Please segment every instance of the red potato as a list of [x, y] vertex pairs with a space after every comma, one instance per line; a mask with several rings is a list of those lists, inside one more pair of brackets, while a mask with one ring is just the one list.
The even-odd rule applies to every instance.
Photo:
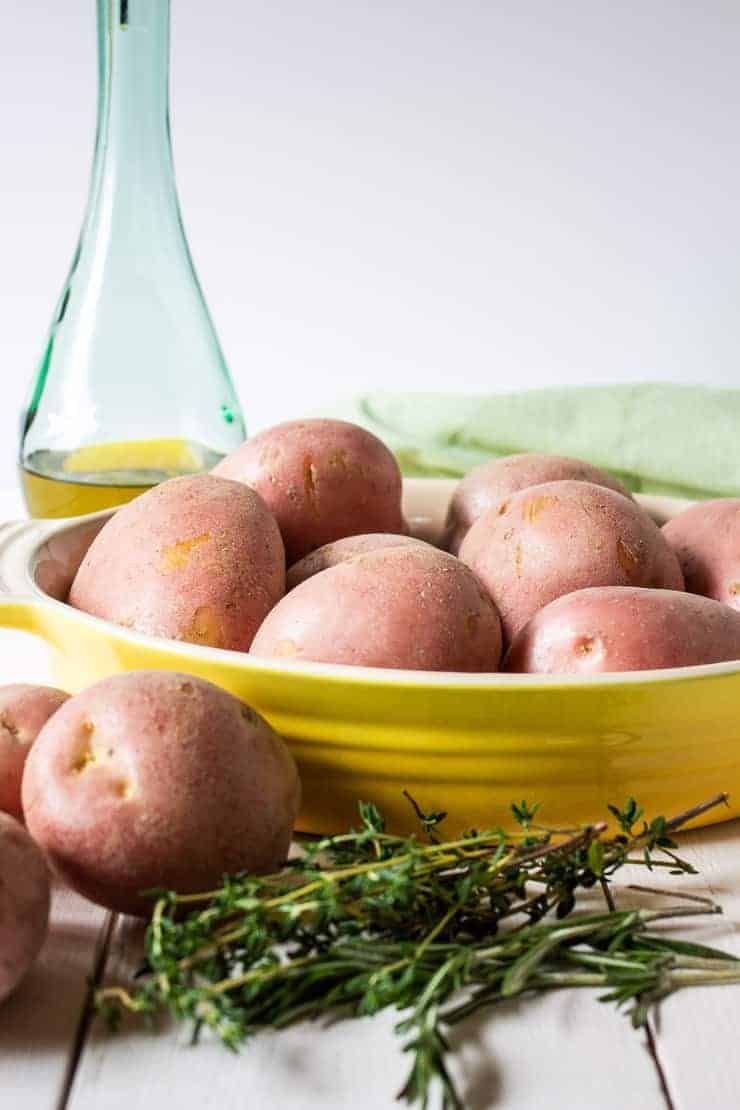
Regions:
[[547, 482], [563, 480], [585, 481], [614, 490], [628, 497], [632, 497], [619, 481], [598, 468], [581, 460], [553, 455], [526, 453], [497, 458], [474, 468], [457, 485], [449, 507], [441, 546], [455, 555], [459, 552], [463, 539], [474, 523], [488, 510], [519, 490]]
[[356, 425], [339, 420], [307, 419], [280, 424], [260, 433], [235, 450], [214, 468], [213, 474], [243, 482], [258, 492], [277, 520], [284, 540], [288, 565], [296, 562], [312, 550], [347, 536], [372, 532], [405, 533], [407, 529], [401, 510], [402, 479], [395, 457], [377, 437]]
[[514, 672], [560, 674], [565, 673], [581, 674], [647, 670], [698, 665], [740, 659], [740, 613], [719, 602], [687, 593], [671, 590], [618, 587], [599, 587], [580, 590], [558, 598], [537, 612], [515, 638], [506, 657], [503, 669]]
[[277, 524], [259, 496], [243, 484], [206, 474], [168, 480], [117, 511], [92, 543], [76, 575], [68, 599], [74, 607], [145, 634], [215, 647], [246, 651], [266, 614], [284, 593], [285, 575], [284, 549]]
[[25, 762], [31, 746], [43, 726], [69, 696], [61, 690], [43, 686], [19, 684], [0, 687], [0, 810], [22, 821], [21, 784]]
[[301, 582], [331, 567], [376, 550], [405, 546], [430, 546], [423, 541], [409, 536], [390, 534], [374, 533], [349, 537], [325, 545], [309, 554], [289, 568], [286, 578], [286, 590], [290, 591]]
[[250, 653], [258, 656], [377, 667], [435, 671], [496, 671], [500, 659], [501, 635], [497, 611], [473, 574], [452, 556], [422, 544], [374, 551], [327, 569], [298, 585], [271, 611], [256, 636]]
[[688, 591], [721, 601], [740, 610], [740, 498], [727, 498], [704, 502], [693, 506], [664, 525], [663, 534], [679, 559]]
[[459, 558], [473, 570], [493, 598], [501, 618], [505, 643], [509, 643], [535, 613], [557, 597], [585, 587], [610, 585], [684, 589], [679, 563], [656, 525], [633, 501], [610, 489], [579, 481], [561, 481], [537, 485], [518, 492], [485, 513], [473, 526], [462, 544]]
[[33, 963], [41, 948], [47, 932], [50, 903], [50, 886], [48, 872], [41, 852], [24, 827], [8, 814], [0, 813], [0, 1002], [7, 998], [21, 981]]
[[82, 895], [110, 909], [147, 916], [153, 905], [141, 892], [161, 886], [185, 894], [214, 888], [225, 874], [246, 870], [259, 873], [273, 871], [286, 857], [300, 800], [300, 786], [295, 765], [283, 741], [256, 712], [220, 688], [197, 678], [169, 672], [143, 671], [109, 677], [69, 700], [46, 725], [29, 755], [23, 781], [23, 804], [28, 828], [59, 875]]

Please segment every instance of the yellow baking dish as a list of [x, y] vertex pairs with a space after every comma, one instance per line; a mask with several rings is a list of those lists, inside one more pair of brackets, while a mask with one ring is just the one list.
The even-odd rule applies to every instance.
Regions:
[[[730, 792], [730, 807], [712, 811], [704, 820], [714, 822], [740, 814], [740, 661], [672, 670], [588, 677], [438, 674], [263, 660], [238, 653], [149, 638], [79, 612], [57, 599], [63, 598], [86, 547], [109, 513], [68, 521], [31, 521], [0, 526], [0, 625], [38, 634], [50, 645], [57, 683], [74, 692], [107, 675], [144, 667], [184, 671], [217, 683], [257, 707], [286, 738], [300, 766], [305, 794], [298, 827], [304, 832], [335, 831], [355, 821], [358, 798], [377, 802], [397, 830], [415, 828], [415, 821], [402, 792], [407, 789], [424, 809], [447, 809], [449, 831], [502, 822], [512, 800], [540, 801], [542, 818], [549, 823], [581, 822], [603, 817], [606, 805], [634, 794], [649, 814], [676, 813], [723, 790]], [[453, 482], [418, 478], [405, 482], [405, 510], [417, 533], [431, 539], [440, 530]], [[668, 518], [688, 503], [664, 498], [643, 498], [643, 502], [659, 521]]]

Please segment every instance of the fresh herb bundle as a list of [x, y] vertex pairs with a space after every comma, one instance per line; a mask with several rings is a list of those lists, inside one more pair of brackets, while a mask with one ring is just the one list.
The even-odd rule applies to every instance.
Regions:
[[[665, 868], [672, 874], [696, 873], [676, 854], [671, 832], [727, 800], [721, 795], [670, 820], [659, 817], [648, 823], [633, 799], [622, 809], [609, 807], [621, 831], [608, 838], [605, 823], [577, 829], [551, 829], [536, 823], [537, 810], [523, 802], [511, 808], [520, 832], [472, 831], [454, 840], [440, 840], [437, 829], [445, 814], [423, 815], [411, 798], [425, 837], [399, 837], [386, 832], [382, 817], [372, 804], [360, 803], [361, 828], [306, 844], [303, 855], [270, 876], [245, 875], [227, 879], [220, 889], [196, 895], [160, 892], [147, 933], [147, 962], [133, 991], [113, 985], [97, 992], [97, 1007], [115, 1026], [124, 1009], [152, 1016], [163, 1010], [193, 1023], [195, 1036], [206, 1025], [232, 1050], [257, 1031], [327, 1014], [368, 1015], [391, 1005], [405, 1012], [397, 1028], [411, 1057], [411, 1070], [399, 1097], [427, 1108], [435, 1083], [441, 1090], [443, 1108], [463, 1108], [446, 1065], [446, 1030], [478, 1010], [514, 996], [568, 987], [602, 988], [602, 999], [627, 1008], [635, 1027], [645, 1025], [650, 1007], [685, 986], [740, 982], [740, 961], [718, 950], [649, 932], [651, 925], [667, 919], [722, 912], [711, 900], [680, 894], [681, 904], [650, 909], [615, 910], [609, 890], [610, 879], [626, 863]], [[574, 912], [578, 895], [600, 883], [610, 908], [605, 912]]]

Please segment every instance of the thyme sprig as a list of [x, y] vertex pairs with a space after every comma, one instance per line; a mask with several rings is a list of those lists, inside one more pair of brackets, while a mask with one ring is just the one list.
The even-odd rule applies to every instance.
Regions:
[[[220, 888], [193, 896], [159, 891], [146, 938], [146, 964], [132, 989], [112, 985], [97, 992], [97, 1007], [114, 1026], [125, 1009], [152, 1017], [162, 1011], [192, 1022], [195, 1036], [206, 1025], [232, 1050], [262, 1028], [282, 1028], [299, 1020], [327, 1015], [364, 1016], [392, 1006], [404, 1013], [397, 1028], [411, 1057], [410, 1075], [398, 1097], [426, 1109], [436, 1086], [446, 1110], [461, 1110], [463, 1105], [447, 1066], [447, 1030], [475, 1012], [512, 997], [565, 988], [601, 988], [601, 999], [625, 1008], [636, 1028], [645, 1024], [652, 1005], [687, 986], [740, 982], [740, 961], [722, 951], [650, 931], [657, 922], [722, 912], [711, 900], [678, 893], [675, 905], [616, 910], [608, 890], [614, 874], [627, 863], [667, 868], [671, 874], [693, 874], [695, 869], [678, 855], [671, 834], [692, 819], [727, 801], [720, 795], [669, 820], [659, 816], [648, 823], [633, 798], [621, 809], [609, 806], [620, 832], [609, 837], [604, 822], [577, 829], [552, 829], [535, 823], [539, 808], [522, 801], [510, 807], [518, 832], [495, 828], [445, 840], [438, 835], [444, 812], [425, 815], [411, 798], [424, 838], [391, 835], [375, 805], [360, 803], [360, 828], [307, 843], [301, 856], [269, 876], [242, 875], [226, 879]], [[608, 912], [574, 912], [578, 895], [599, 883], [607, 896]]]

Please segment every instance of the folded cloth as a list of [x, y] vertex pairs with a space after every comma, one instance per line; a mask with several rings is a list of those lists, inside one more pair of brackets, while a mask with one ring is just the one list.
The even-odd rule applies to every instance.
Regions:
[[378, 435], [394, 450], [405, 475], [459, 476], [489, 458], [520, 452], [544, 452], [578, 457], [608, 470], [633, 491], [697, 498], [740, 494], [740, 389], [650, 383], [613, 386], [568, 387], [483, 395], [404, 393], [367, 394], [339, 404], [331, 414], [355, 421]]

